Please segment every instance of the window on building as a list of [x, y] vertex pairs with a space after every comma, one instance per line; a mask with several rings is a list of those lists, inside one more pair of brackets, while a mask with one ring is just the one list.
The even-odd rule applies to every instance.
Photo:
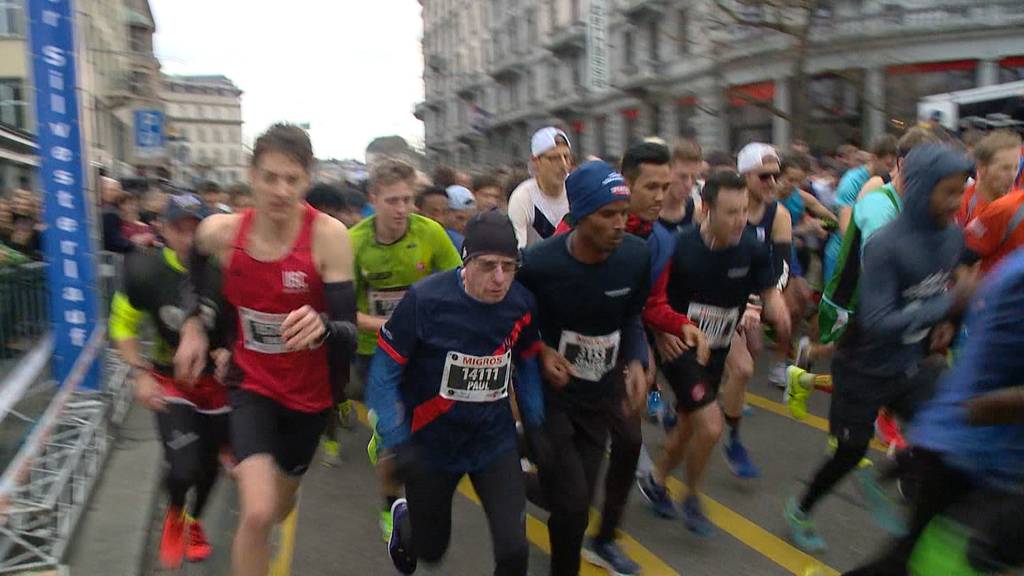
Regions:
[[624, 116], [624, 137], [626, 146], [630, 145], [634, 142], [639, 139], [638, 130], [638, 123], [639, 115], [632, 110], [624, 111], [623, 118]]
[[626, 30], [623, 35], [623, 61], [626, 67], [630, 67], [634, 66], [635, 60], [633, 52], [634, 52], [634, 39], [632, 30]]
[[651, 117], [650, 126], [651, 131], [650, 136], [660, 136], [662, 128], [661, 106], [656, 104], [650, 108]]
[[556, 30], [559, 26], [557, 14], [557, 0], [549, 0], [548, 2], [549, 30], [552, 31]]
[[583, 86], [583, 56], [581, 55], [573, 59], [572, 64], [572, 76], [574, 88], [578, 89]]
[[527, 14], [527, 35], [529, 46], [535, 46], [538, 41], [538, 32], [535, 11], [534, 9], [530, 9]]
[[23, 36], [25, 19], [23, 8], [23, 0], [0, 0], [0, 37], [7, 36]]
[[689, 41], [689, 18], [686, 9], [682, 9], [677, 12], [677, 28], [675, 41], [677, 45], [677, 50], [680, 55], [684, 55], [689, 54], [690, 50]]
[[693, 138], [697, 135], [692, 124], [695, 113], [695, 98], [692, 103], [688, 99], [677, 104], [676, 110], [677, 124], [677, 136], [683, 138]]
[[146, 71], [140, 70], [132, 70], [130, 73], [130, 90], [132, 94], [140, 96], [145, 96], [149, 94], [149, 75]]
[[549, 95], [554, 96], [560, 92], [561, 92], [559, 73], [559, 64], [556, 60], [550, 63], [549, 72]]
[[230, 153], [231, 159], [231, 163], [234, 165], [241, 165], [240, 153], [237, 148], [232, 148]]
[[660, 61], [660, 46], [661, 42], [659, 21], [656, 19], [652, 19], [649, 24], [648, 43], [648, 47], [649, 51], [648, 56], [650, 62], [654, 63]]
[[529, 102], [533, 102], [537, 100], [536, 85], [536, 77], [534, 72], [532, 69], [526, 72], [526, 79], [527, 99]]
[[580, 0], [571, 0], [571, 22], [574, 23], [581, 19]]
[[607, 136], [606, 132], [607, 118], [606, 116], [600, 116], [595, 119], [594, 125], [596, 153], [599, 158], [607, 158]]
[[22, 79], [0, 79], [0, 123], [22, 130], [26, 129], [26, 106], [24, 88]]
[[147, 33], [145, 29], [137, 27], [131, 27], [129, 37], [129, 47], [130, 51], [138, 53], [147, 52], [148, 46], [146, 37]]

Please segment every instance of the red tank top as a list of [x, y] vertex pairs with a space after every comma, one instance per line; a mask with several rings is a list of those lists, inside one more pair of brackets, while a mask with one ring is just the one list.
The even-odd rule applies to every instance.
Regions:
[[245, 249], [254, 214], [251, 209], [244, 212], [225, 275], [223, 290], [227, 301], [236, 307], [238, 318], [238, 334], [233, 353], [233, 360], [242, 373], [241, 387], [274, 400], [292, 410], [313, 413], [328, 409], [332, 403], [326, 347], [320, 346], [311, 350], [285, 351], [280, 326], [290, 312], [308, 304], [320, 313], [325, 310], [323, 283], [313, 260], [311, 247], [313, 222], [319, 212], [306, 204], [301, 230], [290, 252], [279, 261], [265, 262], [252, 258]]

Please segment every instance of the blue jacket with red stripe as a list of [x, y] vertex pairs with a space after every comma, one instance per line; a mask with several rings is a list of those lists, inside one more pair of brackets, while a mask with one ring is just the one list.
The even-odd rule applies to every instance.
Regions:
[[430, 467], [460, 474], [480, 470], [505, 451], [517, 449], [516, 431], [510, 405], [503, 386], [514, 372], [516, 398], [526, 425], [535, 426], [543, 422], [543, 399], [537, 355], [541, 347], [536, 322], [536, 302], [531, 292], [515, 281], [503, 301], [493, 304], [479, 302], [465, 293], [459, 269], [432, 275], [411, 286], [379, 334], [377, 351], [371, 364], [366, 392], [368, 405], [377, 415], [377, 430], [385, 447], [393, 447], [411, 440], [420, 450]]

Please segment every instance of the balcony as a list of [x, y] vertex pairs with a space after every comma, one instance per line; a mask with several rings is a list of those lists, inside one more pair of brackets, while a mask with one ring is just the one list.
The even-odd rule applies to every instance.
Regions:
[[414, 117], [421, 121], [425, 121], [426, 113], [429, 108], [430, 108], [425, 101], [420, 101], [422, 102], [418, 102], [414, 105], [413, 112]]
[[667, 8], [667, 4], [666, 0], [626, 0], [625, 4], [623, 8], [623, 13], [629, 18], [635, 20], [642, 20], [663, 17]]
[[456, 94], [460, 97], [468, 99], [479, 89], [483, 86], [485, 79], [483, 75], [477, 72], [460, 73], [457, 77], [455, 83], [456, 89]]
[[522, 74], [526, 69], [526, 65], [522, 57], [515, 51], [503, 53], [497, 56], [492, 63], [489, 73], [490, 76], [499, 82], [506, 82], [515, 78]]
[[568, 116], [582, 112], [585, 106], [588, 93], [587, 89], [581, 85], [570, 85], [567, 89], [558, 91], [553, 97], [549, 97], [547, 101], [547, 110], [551, 115], [559, 117]]
[[570, 56], [582, 53], [586, 48], [586, 24], [582, 21], [576, 21], [569, 25], [558, 29], [553, 32], [549, 41], [546, 46], [551, 52], [558, 56]]
[[901, 3], [893, 2], [882, 4], [877, 9], [850, 15], [837, 15], [821, 20], [812, 32], [812, 40], [817, 43], [833, 43], [839, 40], [862, 39], [866, 36], [889, 36], [1018, 26], [1024, 24], [1024, 4], [1018, 0], [991, 0], [983, 3], [967, 0], [944, 0], [928, 6], [907, 7]]
[[652, 88], [664, 79], [663, 73], [664, 63], [645, 59], [639, 62], [623, 65], [613, 79], [612, 83], [615, 88], [635, 94], [641, 94], [649, 92]]

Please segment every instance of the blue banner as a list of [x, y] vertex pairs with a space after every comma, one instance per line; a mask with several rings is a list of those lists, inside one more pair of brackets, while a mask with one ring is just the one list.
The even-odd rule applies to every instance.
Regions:
[[[37, 134], [40, 158], [39, 179], [43, 187], [46, 228], [44, 242], [48, 266], [51, 324], [55, 339], [53, 375], [59, 382], [64, 383], [89, 340], [97, 321], [96, 277], [95, 256], [89, 228], [89, 212], [83, 177], [83, 164], [77, 92], [78, 78], [75, 64], [74, 13], [71, 0], [29, 0], [29, 31], [36, 98]], [[99, 389], [99, 362], [94, 362], [78, 386], [89, 389]]]
[[147, 159], [162, 158], [165, 154], [165, 147], [164, 128], [165, 118], [162, 111], [154, 109], [138, 109], [133, 112], [134, 130], [134, 157], [141, 159]]

